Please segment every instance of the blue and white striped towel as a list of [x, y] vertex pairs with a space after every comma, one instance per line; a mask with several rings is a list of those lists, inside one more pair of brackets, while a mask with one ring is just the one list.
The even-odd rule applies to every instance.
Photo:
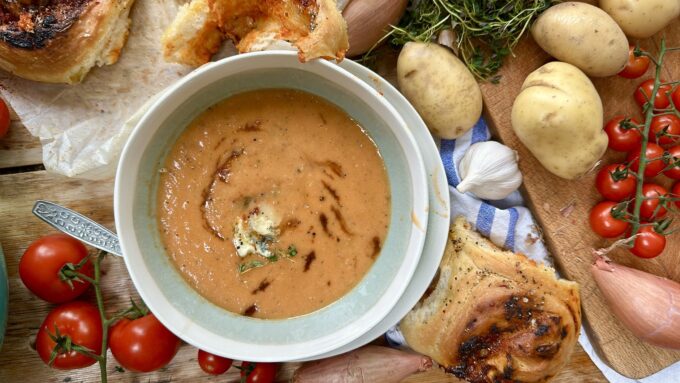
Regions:
[[[453, 140], [442, 140], [438, 143], [440, 154], [445, 170], [449, 186], [452, 218], [462, 215], [481, 233], [489, 238], [498, 246], [524, 254], [535, 261], [552, 265], [552, 261], [541, 239], [539, 228], [534, 222], [531, 212], [523, 204], [523, 200], [519, 192], [515, 192], [505, 199], [496, 201], [481, 200], [469, 193], [463, 194], [454, 189], [460, 182], [458, 164], [471, 144], [490, 140], [490, 132], [484, 120], [480, 120], [472, 129], [460, 138]], [[638, 381], [626, 378], [606, 366], [595, 352], [583, 328], [579, 340], [584, 349], [611, 383], [680, 383], [680, 362], [649, 377]], [[407, 344], [396, 326], [387, 332], [385, 338], [391, 346], [403, 346]]]
[[456, 140], [443, 140], [439, 142], [440, 154], [445, 170], [449, 186], [451, 202], [452, 218], [462, 215], [466, 217], [480, 233], [491, 239], [496, 245], [513, 251], [522, 253], [539, 262], [550, 262], [546, 248], [540, 238], [540, 231], [534, 223], [531, 213], [523, 204], [522, 198], [519, 192], [515, 192], [505, 199], [494, 201], [480, 200], [470, 193], [462, 194], [455, 188], [461, 181], [458, 169], [458, 164], [469, 147], [473, 144], [489, 140], [490, 136], [489, 130], [484, 120], [480, 120], [469, 132]]

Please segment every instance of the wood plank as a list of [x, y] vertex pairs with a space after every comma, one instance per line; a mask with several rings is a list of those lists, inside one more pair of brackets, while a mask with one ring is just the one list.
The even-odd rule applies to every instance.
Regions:
[[[510, 119], [512, 104], [528, 74], [549, 60], [549, 56], [544, 52], [528, 36], [515, 51], [515, 57], [507, 62], [502, 71], [501, 85], [483, 84], [482, 88], [486, 109], [487, 120], [495, 127], [497, 136], [502, 142], [518, 151], [524, 179], [523, 191], [528, 203], [541, 227], [549, 249], [554, 256], [561, 273], [581, 284], [585, 323], [589, 325], [591, 338], [605, 362], [624, 375], [635, 378], [640, 378], [658, 371], [680, 359], [680, 351], [670, 351], [645, 344], [639, 341], [613, 317], [592, 278], [589, 270], [592, 260], [591, 249], [607, 246], [612, 241], [604, 241], [592, 233], [588, 226], [588, 212], [600, 199], [594, 185], [595, 172], [574, 181], [563, 180], [547, 172], [517, 138], [512, 130]], [[649, 72], [639, 80], [628, 80], [616, 76], [592, 80], [602, 98], [605, 110], [605, 122], [616, 114], [639, 115], [639, 109], [634, 103], [632, 96], [637, 85], [645, 79], [653, 77], [651, 67]], [[669, 238], [669, 243], [664, 254], [653, 260], [640, 259], [623, 250], [618, 250], [609, 255], [617, 262], [675, 280], [680, 282], [680, 238], [676, 235]], [[680, 22], [676, 22], [654, 38], [640, 42], [644, 49], [656, 51], [662, 34], [667, 37], [669, 46], [680, 46]], [[680, 55], [673, 53], [667, 59], [667, 79], [680, 79]], [[608, 152], [603, 159], [603, 164], [622, 160], [623, 154]], [[570, 214], [563, 214], [559, 211], [570, 204], [575, 208]]]
[[0, 140], [0, 169], [10, 168], [15, 167], [42, 164], [42, 150], [39, 139], [31, 135], [25, 127], [18, 120], [13, 120], [8, 133], [4, 138]]
[[[38, 328], [52, 306], [33, 296], [22, 284], [18, 276], [17, 267], [21, 254], [32, 240], [55, 231], [31, 214], [32, 204], [39, 198], [53, 201], [78, 211], [113, 229], [112, 196], [112, 183], [74, 180], [41, 171], [0, 175], [0, 209], [2, 220], [0, 227], [0, 241], [4, 249], [8, 269], [10, 290], [9, 321], [4, 344], [0, 357], [0, 382], [26, 381], [28, 373], [33, 382], [97, 382], [99, 378], [98, 366], [72, 371], [53, 370], [45, 366], [31, 347], [31, 342]], [[144, 374], [116, 371], [117, 362], [109, 355], [109, 374], [111, 382], [193, 382], [238, 381], [238, 371], [232, 368], [225, 376], [211, 377], [201, 371], [196, 361], [196, 349], [188, 345], [183, 345], [179, 353], [168, 367], [156, 372]], [[107, 309], [112, 312], [127, 306], [130, 298], [138, 298], [122, 260], [113, 256], [104, 261], [103, 292]], [[578, 347], [571, 362], [554, 381], [561, 383], [592, 382], [602, 382], [606, 381], [582, 349]], [[435, 369], [425, 373], [415, 375], [404, 381], [412, 383], [429, 383], [460, 382], [454, 378]], [[279, 382], [288, 381], [298, 364], [287, 363], [279, 374]], [[95, 302], [90, 290], [83, 299]]]
[[7, 136], [0, 140], [0, 169], [23, 166], [42, 164], [42, 150], [39, 139], [31, 135], [28, 131], [21, 123], [9, 104], [7, 104], [10, 111], [11, 124]]

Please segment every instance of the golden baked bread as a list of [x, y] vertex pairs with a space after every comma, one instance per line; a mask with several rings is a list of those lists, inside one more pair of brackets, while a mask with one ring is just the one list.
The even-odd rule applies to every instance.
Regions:
[[79, 83], [93, 66], [109, 65], [115, 63], [126, 40], [130, 23], [129, 14], [130, 8], [134, 0], [1, 0], [0, 5], [0, 68], [24, 78], [37, 81], [56, 83]]
[[581, 323], [580, 301], [578, 283], [556, 279], [554, 270], [546, 266], [539, 266], [524, 256], [501, 250], [473, 230], [463, 217], [458, 217], [452, 227], [448, 244], [432, 291], [401, 321], [400, 327], [409, 345], [415, 350], [431, 357], [447, 371], [459, 378], [475, 383], [514, 382], [545, 382], [555, 375], [567, 362], [577, 341]]
[[219, 48], [223, 40], [227, 38], [233, 41], [241, 53], [263, 50], [282, 40], [290, 42], [298, 48], [300, 60], [304, 61], [318, 57], [342, 59], [349, 46], [346, 23], [337, 8], [334, 0], [193, 0], [180, 8], [178, 15], [163, 35], [162, 41], [165, 59], [169, 61], [196, 66], [206, 63]]

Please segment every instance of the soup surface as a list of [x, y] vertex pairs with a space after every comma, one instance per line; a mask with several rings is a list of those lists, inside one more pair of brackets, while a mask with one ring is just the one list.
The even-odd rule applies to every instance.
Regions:
[[284, 318], [310, 313], [337, 300], [352, 289], [365, 275], [379, 253], [387, 233], [390, 210], [390, 197], [386, 169], [375, 145], [358, 124], [339, 108], [316, 96], [304, 92], [284, 89], [267, 89], [238, 94], [211, 107], [194, 120], [176, 141], [161, 170], [157, 211], [162, 239], [169, 255], [187, 282], [208, 300], [230, 311], [259, 318]]

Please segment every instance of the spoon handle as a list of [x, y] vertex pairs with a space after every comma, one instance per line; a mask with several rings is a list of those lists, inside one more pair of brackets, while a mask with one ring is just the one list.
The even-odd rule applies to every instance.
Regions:
[[33, 214], [60, 231], [97, 248], [118, 256], [122, 256], [122, 253], [117, 235], [102, 225], [74, 211], [56, 204], [48, 201], [37, 200], [33, 208]]

